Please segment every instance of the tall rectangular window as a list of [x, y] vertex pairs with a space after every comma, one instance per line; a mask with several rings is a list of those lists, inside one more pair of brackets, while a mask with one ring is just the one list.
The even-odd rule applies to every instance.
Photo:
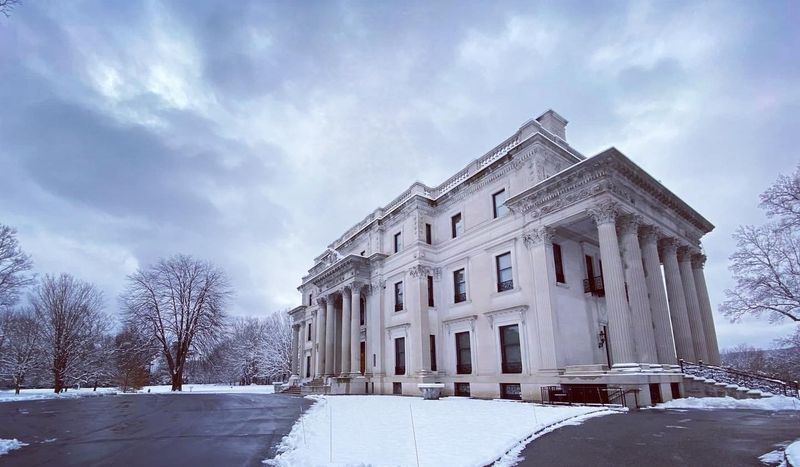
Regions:
[[312, 306], [313, 304], [313, 293], [309, 293], [309, 299], [308, 297], [309, 301], [309, 306]]
[[395, 375], [404, 375], [406, 371], [405, 364], [405, 338], [395, 338]]
[[500, 334], [500, 340], [502, 363], [502, 373], [521, 373], [522, 369], [521, 350], [519, 332], [519, 326], [516, 324], [512, 325], [502, 326], [499, 328]]
[[430, 335], [430, 349], [431, 367], [431, 371], [437, 371], [436, 352], [436, 342], [435, 335]]
[[507, 193], [505, 189], [504, 189], [492, 195], [493, 203], [493, 215], [495, 219], [504, 215], [508, 212], [508, 208], [504, 204], [507, 198]]
[[553, 243], [553, 252], [555, 267], [556, 282], [561, 283], [565, 283], [565, 279], [563, 266], [561, 245]]
[[496, 257], [497, 290], [499, 292], [510, 290], [514, 288], [513, 282], [511, 256], [512, 253], [508, 252]]
[[456, 346], [456, 370], [457, 374], [468, 374], [472, 373], [470, 338], [469, 332], [461, 332], [455, 334]]
[[402, 246], [402, 237], [401, 239], [402, 232], [399, 232], [394, 235], [393, 239], [394, 243], [394, 253], [398, 253], [401, 250]]
[[359, 301], [359, 312], [360, 324], [361, 326], [365, 325], [366, 311], [366, 302], [364, 297], [361, 297]]
[[427, 223], [425, 225], [425, 240], [428, 245], [432, 244], [432, 228], [431, 224]]
[[458, 303], [462, 302], [466, 300], [466, 288], [465, 271], [463, 268], [453, 272], [454, 294], [454, 302]]
[[311, 357], [310, 355], [306, 357], [306, 378], [309, 378], [311, 375]]
[[451, 235], [453, 239], [457, 237], [463, 232], [463, 226], [462, 215], [463, 214], [459, 213], [451, 217]]
[[395, 311], [400, 311], [404, 309], [403, 302], [403, 281], [394, 284]]
[[434, 285], [433, 276], [427, 276], [427, 285], [428, 301], [428, 305], [429, 307], [433, 307], [435, 306], [434, 297]]
[[307, 341], [311, 341], [312, 339], [312, 324], [310, 323], [308, 323], [307, 337]]

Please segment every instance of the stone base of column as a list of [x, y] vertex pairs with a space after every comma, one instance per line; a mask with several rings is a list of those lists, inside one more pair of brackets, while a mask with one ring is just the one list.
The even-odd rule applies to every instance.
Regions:
[[610, 370], [612, 372], [640, 372], [642, 368], [641, 369], [641, 364], [637, 363], [617, 363], [613, 364]]

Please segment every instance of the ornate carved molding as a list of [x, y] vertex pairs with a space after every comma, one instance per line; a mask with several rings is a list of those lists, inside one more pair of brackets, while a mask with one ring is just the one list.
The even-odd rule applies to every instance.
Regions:
[[653, 243], [657, 243], [662, 236], [663, 238], [663, 234], [661, 230], [655, 226], [651, 225], [641, 225], [639, 229], [640, 241], [642, 242], [642, 246]]
[[432, 273], [432, 268], [429, 266], [419, 264], [411, 267], [408, 271], [413, 278], [426, 277]]
[[449, 334], [451, 333], [451, 329], [454, 325], [465, 322], [469, 322], [470, 330], [473, 331], [475, 330], [475, 321], [478, 317], [476, 314], [467, 316], [449, 319], [443, 321], [443, 323], [447, 329]]
[[484, 314], [489, 320], [490, 326], [493, 330], [495, 320], [500, 317], [510, 315], [514, 315], [518, 317], [518, 319], [522, 325], [525, 325], [526, 313], [529, 307], [528, 305], [523, 305], [499, 310], [485, 312]]
[[618, 217], [616, 223], [618, 235], [638, 235], [638, 229], [641, 224], [643, 220], [641, 216], [634, 214], [626, 214]]
[[693, 246], [687, 245], [683, 245], [683, 244], [678, 247], [677, 252], [678, 262], [689, 262], [693, 261], [692, 256], [699, 253]]
[[387, 337], [391, 337], [391, 336], [395, 330], [401, 330], [406, 337], [408, 333], [408, 329], [411, 327], [410, 323], [403, 323], [401, 324], [386, 327], [386, 329]]
[[677, 250], [680, 245], [680, 243], [677, 239], [673, 238], [661, 238], [658, 243], [660, 256], [664, 257], [666, 255], [672, 256], [677, 254]]
[[597, 225], [611, 224], [615, 223], [616, 219], [620, 214], [619, 203], [612, 200], [605, 200], [594, 205], [585, 212], [592, 218]]
[[543, 226], [539, 227], [531, 228], [523, 233], [523, 242], [527, 248], [532, 248], [546, 243], [551, 244], [556, 231], [551, 227]]
[[695, 269], [703, 269], [707, 258], [704, 254], [700, 253], [692, 255], [692, 268]]

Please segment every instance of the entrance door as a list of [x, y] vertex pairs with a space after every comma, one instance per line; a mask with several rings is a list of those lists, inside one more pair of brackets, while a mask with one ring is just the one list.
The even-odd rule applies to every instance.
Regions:
[[363, 342], [360, 342], [360, 370], [361, 374], [365, 374], [366, 356], [366, 342], [361, 341]]

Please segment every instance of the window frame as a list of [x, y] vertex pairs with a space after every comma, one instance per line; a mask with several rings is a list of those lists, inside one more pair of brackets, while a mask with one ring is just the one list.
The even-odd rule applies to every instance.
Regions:
[[464, 222], [463, 215], [460, 211], [450, 217], [451, 221], [451, 238], [454, 239], [459, 237], [463, 233], [464, 229]]
[[393, 237], [393, 243], [394, 253], [398, 253], [402, 251], [402, 231], [398, 231], [400, 232], [395, 233]]
[[[523, 369], [522, 358], [523, 360], [521, 328], [519, 323], [509, 323], [509, 324], [498, 326], [498, 333], [500, 349], [501, 363], [501, 374], [521, 374]], [[503, 331], [512, 327], [516, 327], [517, 344], [510, 344], [506, 342], [506, 337]], [[519, 362], [511, 362], [507, 361], [509, 347], [516, 347], [519, 358]]]
[[[394, 357], [395, 359], [394, 364], [394, 375], [406, 375], [406, 355], [405, 340], [405, 336], [400, 337], [396, 337], [394, 340]], [[402, 360], [402, 365], [398, 365], [400, 360]], [[402, 369], [402, 372], [399, 371]]]
[[[506, 189], [503, 188], [492, 194], [492, 199], [493, 219], [495, 219], [506, 216], [508, 214], [509, 210], [507, 206], [505, 206], [505, 202], [508, 198]], [[501, 194], [505, 194], [506, 196], [502, 203], [498, 207], [497, 200], [497, 196]], [[499, 212], [502, 208], [503, 212]]]
[[[467, 286], [466, 267], [461, 268], [457, 269], [452, 272], [453, 284], [453, 302], [454, 304], [466, 302], [467, 300]], [[462, 281], [457, 281], [457, 275], [461, 273]], [[459, 284], [463, 284], [463, 292], [459, 291]]]
[[437, 364], [436, 357], [437, 359], [436, 348], [436, 335], [432, 334], [431, 333], [429, 343], [430, 347], [431, 371], [437, 371]]
[[404, 310], [404, 286], [403, 281], [399, 281], [394, 284], [394, 304], [395, 312], [399, 312]]
[[429, 223], [425, 223], [425, 240], [428, 245], [432, 245], [432, 236], [433, 238], [432, 231], [432, 225]]
[[434, 280], [433, 276], [429, 275], [428, 274], [427, 279], [428, 306], [431, 308], [435, 307], [434, 288]]
[[[514, 266], [512, 251], [507, 251], [495, 256], [495, 268], [496, 288], [498, 293], [508, 291], [514, 289]], [[508, 266], [504, 268], [501, 268], [501, 258], [505, 257], [508, 257]], [[501, 273], [508, 270], [508, 278], [504, 281]]]
[[[456, 352], [455, 350], [456, 364], [456, 374], [462, 375], [463, 374], [472, 374], [473, 369], [472, 360], [472, 354], [471, 350], [472, 346], [471, 339], [471, 331], [463, 331], [454, 333], [455, 344]], [[469, 356], [469, 362], [465, 362], [463, 356], [463, 352], [467, 352]], [[462, 346], [466, 343], [466, 347]]]
[[563, 251], [560, 243], [554, 243], [552, 244], [555, 275], [555, 279], [556, 283], [562, 284], [566, 284], [565, 274], [563, 260]]

